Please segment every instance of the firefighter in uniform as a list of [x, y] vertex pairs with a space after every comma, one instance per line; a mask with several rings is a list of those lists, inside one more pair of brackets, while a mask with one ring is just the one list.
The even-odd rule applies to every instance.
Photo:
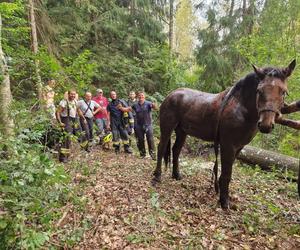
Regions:
[[146, 156], [145, 143], [145, 134], [146, 136], [149, 151], [149, 153], [152, 159], [155, 160], [155, 153], [153, 133], [152, 116], [152, 110], [157, 110], [158, 108], [156, 104], [145, 100], [145, 96], [144, 92], [140, 91], [138, 95], [138, 102], [132, 106], [132, 108], [135, 112], [136, 116], [135, 117], [135, 122], [134, 127], [135, 133], [137, 140], [137, 144], [140, 154], [141, 158]]
[[[124, 147], [125, 154], [126, 153], [131, 154], [132, 150], [129, 144], [129, 140], [128, 133], [126, 126], [126, 114], [128, 118], [128, 113], [132, 111], [131, 107], [127, 106], [126, 102], [117, 98], [117, 95], [115, 91], [111, 91], [110, 96], [112, 100], [109, 104], [107, 108], [108, 114], [108, 126], [111, 130], [113, 135], [113, 146], [115, 150], [116, 153], [120, 152], [120, 141], [122, 140]], [[124, 116], [125, 113], [125, 118]]]
[[[129, 143], [131, 147], [132, 145], [132, 135], [134, 132], [134, 124], [136, 123], [135, 116], [136, 115], [134, 110], [132, 110], [132, 111], [128, 113], [129, 117], [128, 119], [129, 119], [128, 123], [129, 123], [127, 128], [129, 136]], [[139, 101], [136, 98], [136, 93], [134, 91], [130, 91], [128, 100], [127, 101], [128, 106], [131, 107]]]
[[[85, 118], [80, 110], [77, 106], [76, 96], [76, 92], [77, 91], [73, 90], [68, 91], [68, 95], [67, 99], [64, 99], [60, 102], [56, 112], [56, 117], [58, 121], [64, 132], [63, 140], [60, 146], [59, 155], [59, 161], [63, 162], [67, 162], [70, 151], [71, 139], [71, 135], [78, 135], [82, 132], [79, 124], [78, 115], [86, 122]], [[88, 144], [87, 139], [79, 138], [81, 147], [85, 148]]]

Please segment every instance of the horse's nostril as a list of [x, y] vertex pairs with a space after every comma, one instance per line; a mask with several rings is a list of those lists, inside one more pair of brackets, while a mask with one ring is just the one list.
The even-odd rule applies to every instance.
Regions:
[[258, 120], [257, 126], [260, 127], [261, 126], [261, 122], [259, 121]]

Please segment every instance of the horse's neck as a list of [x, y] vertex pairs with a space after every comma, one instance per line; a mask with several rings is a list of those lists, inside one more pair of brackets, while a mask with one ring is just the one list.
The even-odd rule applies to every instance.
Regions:
[[239, 100], [241, 104], [247, 111], [245, 115], [247, 115], [248, 118], [256, 122], [256, 121], [258, 118], [258, 113], [256, 105], [256, 94], [257, 84], [258, 84], [255, 80], [255, 78], [251, 79], [252, 78], [248, 79], [246, 78], [245, 80], [251, 81], [249, 83], [244, 85], [238, 92], [236, 96]]

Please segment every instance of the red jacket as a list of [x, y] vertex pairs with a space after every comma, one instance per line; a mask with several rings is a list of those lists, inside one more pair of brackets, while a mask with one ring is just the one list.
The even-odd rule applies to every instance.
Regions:
[[99, 104], [103, 109], [104, 107], [104, 110], [102, 111], [100, 110], [97, 114], [96, 113], [94, 117], [97, 119], [104, 119], [102, 118], [106, 119], [108, 118], [107, 115], [107, 110], [108, 102], [107, 98], [102, 96], [103, 97], [97, 97], [97, 96], [92, 99]]

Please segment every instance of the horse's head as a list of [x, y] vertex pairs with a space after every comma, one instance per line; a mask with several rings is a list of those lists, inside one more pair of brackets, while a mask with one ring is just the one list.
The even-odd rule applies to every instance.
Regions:
[[296, 61], [294, 59], [288, 66], [288, 67], [280, 69], [276, 68], [266, 68], [260, 69], [253, 65], [254, 70], [260, 81], [257, 88], [256, 100], [256, 104], [258, 112], [259, 119], [257, 124], [260, 132], [265, 133], [270, 133], [274, 127], [275, 121], [276, 116], [280, 114], [280, 111], [284, 104], [284, 98], [287, 93], [287, 86], [286, 79], [290, 76], [296, 65]]

